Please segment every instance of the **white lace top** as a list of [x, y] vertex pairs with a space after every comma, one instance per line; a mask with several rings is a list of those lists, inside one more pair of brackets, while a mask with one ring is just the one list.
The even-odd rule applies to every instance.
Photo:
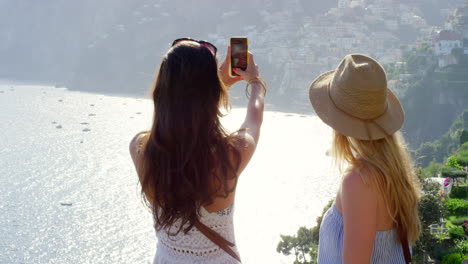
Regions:
[[[186, 235], [182, 231], [175, 236], [169, 236], [167, 230], [161, 230], [156, 233], [158, 241], [156, 254], [154, 260], [154, 264], [238, 264], [239, 262], [207, 238], [194, 226]], [[233, 218], [234, 205], [221, 211], [209, 213], [205, 208], [201, 207], [201, 216], [200, 221], [207, 226], [215, 231], [227, 240], [235, 244], [234, 228], [233, 223]], [[178, 229], [178, 225], [173, 225], [169, 231], [173, 233]], [[231, 248], [239, 255], [236, 247]]]

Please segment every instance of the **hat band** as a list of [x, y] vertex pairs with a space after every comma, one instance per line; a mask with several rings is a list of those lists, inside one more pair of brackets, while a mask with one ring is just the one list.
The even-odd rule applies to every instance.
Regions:
[[369, 124], [374, 124], [384, 135], [389, 136], [389, 135], [383, 127], [376, 122], [374, 121], [384, 115], [387, 112], [388, 108], [388, 104], [386, 103], [384, 112], [383, 113], [376, 117], [371, 119], [363, 119], [355, 116], [347, 112], [339, 107], [334, 101], [330, 92], [330, 82], [327, 87], [327, 91], [330, 99], [336, 109], [337, 109], [344, 114], [354, 119], [364, 122], [367, 134], [369, 139], [372, 140], [372, 135], [369, 126]]

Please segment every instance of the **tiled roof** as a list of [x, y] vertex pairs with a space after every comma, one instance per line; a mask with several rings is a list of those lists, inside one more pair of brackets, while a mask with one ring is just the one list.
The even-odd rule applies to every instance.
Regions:
[[439, 41], [442, 40], [461, 40], [462, 38], [461, 34], [456, 33], [452, 31], [447, 30], [443, 30], [437, 35], [439, 36], [435, 39]]

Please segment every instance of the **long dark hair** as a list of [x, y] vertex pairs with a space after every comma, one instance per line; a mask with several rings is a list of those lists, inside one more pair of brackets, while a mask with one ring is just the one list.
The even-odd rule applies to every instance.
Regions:
[[156, 229], [169, 228], [177, 221], [181, 221], [176, 234], [182, 230], [187, 233], [199, 218], [201, 206], [211, 204], [216, 197], [227, 197], [235, 188], [237, 181], [237, 172], [240, 162], [240, 154], [234, 147], [236, 138], [227, 133], [220, 122], [220, 106], [229, 107], [228, 94], [218, 76], [217, 60], [208, 49], [193, 42], [184, 41], [172, 47], [163, 58], [153, 89], [154, 113], [152, 128], [144, 148], [142, 163], [142, 194], [146, 202], [152, 205]]

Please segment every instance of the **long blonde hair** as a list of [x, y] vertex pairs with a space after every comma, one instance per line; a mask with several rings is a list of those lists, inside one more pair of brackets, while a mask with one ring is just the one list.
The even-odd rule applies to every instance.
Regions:
[[361, 170], [365, 168], [368, 173], [361, 174], [364, 183], [375, 188], [381, 193], [389, 214], [397, 227], [402, 226], [406, 232], [409, 242], [413, 243], [418, 239], [420, 231], [420, 223], [418, 213], [418, 204], [421, 194], [418, 180], [416, 176], [403, 138], [399, 132], [378, 140], [361, 140], [345, 136], [335, 130], [334, 134], [332, 151], [341, 170], [346, 163], [349, 169], [354, 169]]

